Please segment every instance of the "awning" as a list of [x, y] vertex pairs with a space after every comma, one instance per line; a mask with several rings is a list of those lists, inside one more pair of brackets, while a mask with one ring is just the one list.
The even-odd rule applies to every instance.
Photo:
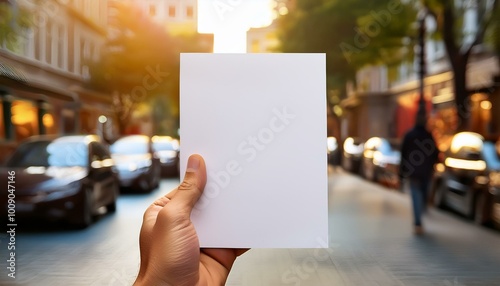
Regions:
[[18, 82], [23, 83], [28, 83], [28, 80], [24, 73], [9, 65], [4, 63], [0, 62], [0, 77], [5, 77]]
[[23, 72], [13, 66], [0, 61], [0, 88], [3, 84], [7, 89], [16, 89], [24, 92], [28, 92], [61, 100], [65, 101], [76, 102], [78, 101], [78, 97], [77, 93], [50, 85], [45, 83], [30, 81], [28, 76]]

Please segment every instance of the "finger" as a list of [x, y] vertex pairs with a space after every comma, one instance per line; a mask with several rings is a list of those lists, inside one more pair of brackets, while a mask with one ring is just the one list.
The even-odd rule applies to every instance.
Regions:
[[250, 249], [222, 249], [208, 248], [204, 248], [200, 251], [205, 254], [212, 259], [216, 261], [229, 271], [232, 267], [233, 264], [237, 257], [249, 250]]
[[200, 197], [204, 189], [207, 180], [205, 163], [203, 159], [200, 155], [195, 154], [189, 157], [185, 175], [183, 181], [176, 190], [174, 194], [170, 203], [173, 204], [178, 205], [180, 209], [186, 210], [189, 214]]

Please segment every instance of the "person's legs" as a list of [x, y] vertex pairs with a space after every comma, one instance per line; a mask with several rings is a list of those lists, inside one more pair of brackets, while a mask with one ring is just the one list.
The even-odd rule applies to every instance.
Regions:
[[411, 194], [413, 210], [415, 230], [417, 233], [421, 233], [421, 229], [422, 223], [421, 219], [423, 207], [423, 203], [424, 195], [422, 189], [422, 182], [418, 180], [412, 179], [410, 179], [409, 182]]

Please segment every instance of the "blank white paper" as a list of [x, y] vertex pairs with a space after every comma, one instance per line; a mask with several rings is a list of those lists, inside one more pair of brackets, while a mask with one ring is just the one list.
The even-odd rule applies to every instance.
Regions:
[[184, 174], [188, 156], [197, 153], [204, 157], [207, 168], [207, 185], [191, 216], [199, 237], [201, 247], [246, 248], [325, 248], [328, 244], [328, 209], [326, 135], [326, 68], [324, 54], [181, 54], [180, 124], [181, 180]]

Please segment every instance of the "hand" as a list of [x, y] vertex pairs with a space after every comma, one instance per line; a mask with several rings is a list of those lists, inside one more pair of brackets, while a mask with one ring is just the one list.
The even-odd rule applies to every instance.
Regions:
[[203, 192], [206, 182], [206, 170], [203, 158], [199, 155], [191, 155], [188, 161], [184, 181], [175, 189], [168, 194], [155, 201], [145, 212], [140, 237], [140, 245], [141, 259], [140, 270], [134, 285], [224, 285], [230, 270], [236, 258], [247, 250], [240, 249], [200, 249], [197, 233], [190, 219], [191, 210]]

